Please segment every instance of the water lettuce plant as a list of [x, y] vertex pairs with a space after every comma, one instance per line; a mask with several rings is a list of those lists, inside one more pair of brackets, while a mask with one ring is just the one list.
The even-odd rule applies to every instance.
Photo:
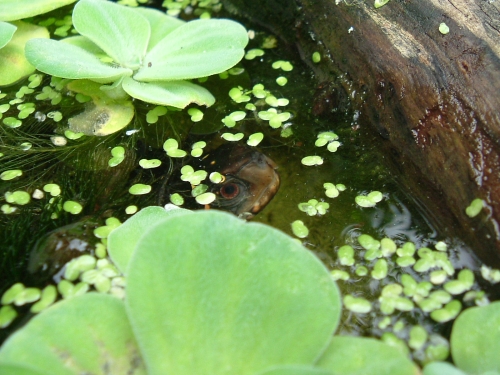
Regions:
[[85, 79], [108, 85], [102, 87], [112, 98], [123, 97], [127, 95], [151, 103], [182, 108], [193, 102], [202, 105], [210, 106], [215, 100], [208, 90], [188, 80], [224, 72], [242, 59], [248, 39], [247, 32], [243, 26], [231, 20], [219, 19], [197, 20], [186, 22], [152, 9], [134, 9], [104, 0], [80, 0], [74, 7], [72, 19], [74, 27], [80, 35], [57, 41], [50, 39], [33, 39], [26, 44], [26, 57], [39, 71], [63, 78], [80, 80]]
[[141, 211], [111, 233], [108, 244], [110, 254], [118, 266], [126, 270], [126, 296], [124, 301], [109, 295], [91, 293], [66, 299], [46, 309], [8, 339], [0, 350], [0, 372], [15, 375], [65, 375], [86, 373], [101, 374], [253, 374], [277, 375], [282, 374], [381, 374], [410, 375], [418, 373], [417, 367], [397, 349], [375, 339], [332, 336], [339, 322], [341, 306], [338, 288], [321, 262], [310, 252], [285, 234], [265, 225], [245, 222], [229, 214], [211, 210], [194, 213], [182, 210], [167, 212], [159, 207], [150, 207]]
[[0, 3], [0, 21], [12, 21], [30, 17], [48, 12], [58, 8], [75, 2], [77, 0], [2, 0]]

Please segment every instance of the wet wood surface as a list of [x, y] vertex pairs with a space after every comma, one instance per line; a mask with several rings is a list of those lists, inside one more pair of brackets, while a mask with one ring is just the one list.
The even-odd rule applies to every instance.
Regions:
[[[360, 126], [372, 126], [380, 135], [382, 147], [386, 148], [388, 157], [402, 171], [402, 183], [441, 221], [453, 227], [450, 233], [459, 233], [486, 263], [500, 266], [500, 0], [393, 0], [377, 10], [370, 1], [297, 0], [227, 0], [227, 7], [270, 29], [296, 50], [314, 71], [319, 85], [330, 92], [333, 101], [347, 95], [360, 113]], [[474, 198], [483, 198], [488, 206], [476, 218], [465, 216], [465, 209]], [[325, 58], [318, 64], [311, 63], [311, 53], [318, 50]], [[319, 116], [332, 108], [315, 103]], [[445, 22], [451, 31], [445, 35], [440, 33], [438, 26]]]

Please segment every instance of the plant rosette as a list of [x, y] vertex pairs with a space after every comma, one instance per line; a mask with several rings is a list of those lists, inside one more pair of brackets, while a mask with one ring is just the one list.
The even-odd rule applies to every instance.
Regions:
[[341, 301], [339, 290], [323, 264], [310, 252], [284, 233], [262, 224], [245, 222], [229, 214], [213, 210], [195, 212], [179, 209], [167, 211], [159, 207], [149, 207], [140, 211], [111, 233], [108, 238], [109, 254], [119, 269], [124, 271], [127, 285], [124, 300], [108, 295], [93, 293], [71, 297], [47, 308], [9, 338], [0, 349], [0, 373], [14, 375], [129, 374], [176, 374], [265, 375], [292, 374], [298, 375], [373, 374], [416, 375], [417, 367], [397, 349], [377, 340], [353, 337], [331, 337], [340, 321]]
[[153, 104], [183, 108], [192, 103], [209, 106], [215, 102], [213, 95], [206, 89], [187, 80], [219, 74], [232, 67], [242, 59], [248, 41], [247, 30], [237, 22], [224, 19], [203, 19], [185, 22], [153, 9], [133, 8], [102, 0], [80, 0], [75, 6], [73, 12], [73, 25], [80, 35], [57, 41], [50, 39], [32, 39], [26, 43], [26, 56], [29, 62], [40, 71], [58, 77], [75, 80], [88, 79], [104, 85], [100, 88], [114, 99], [132, 97]]

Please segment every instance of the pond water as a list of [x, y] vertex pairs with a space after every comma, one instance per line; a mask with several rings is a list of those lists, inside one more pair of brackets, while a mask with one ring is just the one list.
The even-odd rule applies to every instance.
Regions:
[[[412, 351], [416, 359], [440, 358], [447, 349], [446, 337], [450, 329], [451, 319], [438, 323], [430, 317], [430, 311], [417, 307], [417, 301], [424, 299], [433, 291], [441, 290], [444, 281], [458, 276], [449, 274], [441, 281], [429, 282], [433, 270], [443, 270], [438, 266], [422, 272], [415, 271], [411, 265], [401, 266], [397, 254], [369, 256], [367, 246], [361, 246], [357, 238], [364, 233], [378, 240], [388, 236], [401, 249], [405, 243], [412, 242], [416, 249], [429, 248], [433, 250], [440, 241], [446, 244], [445, 254], [455, 269], [471, 268], [480, 281], [480, 263], [460, 239], [448, 237], [419, 204], [401, 187], [400, 176], [386, 163], [379, 139], [366, 125], [357, 121], [358, 115], [347, 99], [332, 106], [325, 114], [317, 115], [315, 108], [322, 99], [312, 72], [268, 33], [246, 25], [256, 33], [247, 49], [262, 48], [264, 54], [251, 60], [245, 59], [237, 66], [246, 70], [224, 78], [212, 77], [205, 83], [218, 100], [214, 106], [206, 110], [202, 121], [194, 124], [187, 113], [169, 110], [154, 122], [148, 117], [156, 106], [136, 102], [136, 117], [125, 130], [106, 137], [84, 137], [74, 140], [68, 139], [65, 146], [54, 146], [54, 135], [63, 136], [69, 118], [84, 110], [86, 106], [64, 88], [65, 82], [44, 77], [39, 86], [19, 98], [18, 90], [31, 82], [27, 80], [1, 91], [7, 95], [0, 100], [0, 105], [11, 104], [2, 118], [18, 116], [20, 104], [33, 103], [36, 108], [18, 127], [0, 125], [1, 170], [23, 170], [22, 177], [0, 182], [0, 206], [5, 204], [5, 193], [9, 191], [26, 191], [31, 195], [51, 183], [59, 186], [62, 193], [52, 196], [48, 187], [39, 200], [34, 198], [26, 205], [11, 204], [17, 211], [0, 213], [1, 272], [0, 293], [18, 280], [32, 286], [45, 286], [47, 273], [38, 270], [32, 275], [26, 271], [33, 247], [43, 249], [45, 245], [37, 242], [46, 234], [64, 227], [56, 236], [90, 242], [89, 248], [97, 242], [91, 232], [112, 215], [122, 221], [127, 218], [126, 208], [134, 204], [139, 208], [168, 200], [167, 195], [186, 188], [178, 179], [180, 166], [191, 161], [167, 157], [162, 147], [167, 138], [177, 138], [181, 148], [189, 151], [193, 143], [205, 139], [208, 151], [224, 143], [219, 134], [243, 132], [245, 142], [250, 134], [261, 131], [265, 138], [257, 148], [277, 163], [281, 181], [281, 188], [269, 205], [252, 220], [271, 225], [293, 236], [291, 223], [300, 219], [309, 230], [308, 236], [299, 240], [322, 260], [329, 269], [343, 271], [338, 282], [343, 294], [367, 300], [373, 307], [367, 314], [345, 309], [340, 332], [378, 336], [397, 345], [408, 341], [410, 329], [417, 324], [423, 326], [431, 336], [426, 345]], [[403, 274], [410, 275], [421, 288], [420, 292], [405, 295], [408, 302], [413, 296], [412, 309], [396, 308], [393, 313], [380, 312], [382, 290], [388, 285], [401, 282]], [[278, 129], [271, 128], [258, 112], [271, 109], [290, 113], [291, 117]], [[258, 83], [276, 97], [289, 99], [288, 105], [273, 107], [250, 92]], [[336, 152], [329, 152], [326, 145], [318, 147], [314, 144], [321, 132], [334, 132], [338, 137], [339, 146]], [[310, 216], [297, 206], [312, 199], [330, 204], [325, 213]], [[355, 197], [379, 190], [384, 198], [373, 207], [360, 207]], [[476, 280], [467, 290], [476, 291], [465, 300], [462, 292], [459, 297], [465, 306], [481, 302], [480, 289], [488, 285]], [[233, 128], [223, 127], [222, 119], [235, 111], [244, 111], [247, 115]], [[111, 149], [117, 146], [125, 147], [125, 160], [114, 167], [110, 167]], [[238, 86], [249, 95], [250, 101], [237, 103], [228, 96], [230, 89]], [[355, 250], [355, 262], [351, 264], [338, 257], [339, 249], [347, 244]], [[347, 188], [332, 199], [325, 194], [324, 183], [342, 184]], [[128, 188], [137, 183], [152, 185], [152, 192], [145, 195], [130, 195]], [[83, 211], [75, 215], [62, 209], [62, 204], [69, 200], [82, 203]], [[163, 163], [159, 168], [143, 169], [138, 164], [139, 159], [157, 159]], [[301, 162], [305, 156], [318, 155], [324, 160], [321, 165], [307, 166]], [[272, 64], [277, 61], [290, 61], [294, 70], [273, 69]], [[386, 262], [385, 276], [375, 278], [371, 272], [381, 265]], [[284, 87], [276, 82], [277, 77], [286, 77], [288, 81]], [[245, 106], [253, 102], [255, 111]], [[42, 256], [39, 266], [48, 261]], [[60, 122], [54, 112], [62, 114]], [[165, 177], [171, 174], [166, 187]], [[61, 257], [59, 263], [69, 260]]]

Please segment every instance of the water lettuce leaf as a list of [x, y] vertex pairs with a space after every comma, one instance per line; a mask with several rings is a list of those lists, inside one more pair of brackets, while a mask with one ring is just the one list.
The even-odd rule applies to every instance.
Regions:
[[2, 0], [0, 3], [0, 21], [11, 21], [31, 17], [51, 11], [58, 8], [75, 2], [77, 0]]

